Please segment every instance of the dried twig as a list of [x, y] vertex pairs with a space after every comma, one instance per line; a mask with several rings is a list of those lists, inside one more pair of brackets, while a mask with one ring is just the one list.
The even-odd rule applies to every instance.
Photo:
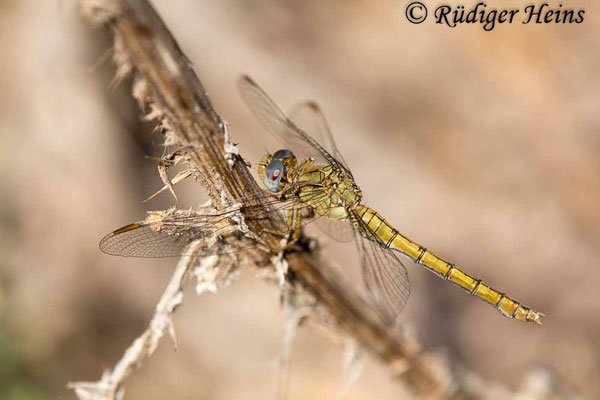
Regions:
[[[257, 192], [258, 188], [230, 137], [226, 124], [214, 110], [201, 83], [193, 71], [189, 62], [158, 15], [146, 0], [80, 0], [81, 13], [92, 23], [111, 27], [114, 34], [117, 71], [113, 82], [117, 82], [130, 72], [135, 72], [133, 94], [142, 108], [148, 105], [150, 110], [145, 119], [159, 120], [159, 130], [165, 134], [165, 143], [177, 146], [187, 167], [187, 171], [203, 184], [214, 204], [221, 204], [223, 200], [241, 198]], [[380, 322], [358, 295], [341, 283], [331, 270], [308, 254], [292, 253], [280, 260], [267, 251], [255, 250], [240, 254], [241, 261], [271, 271], [281, 271], [281, 263], [286, 263], [289, 268], [286, 278], [287, 298], [297, 303], [299, 297], [306, 295], [314, 311], [327, 319], [337, 331], [381, 360], [418, 398], [483, 398], [482, 381], [453, 373], [444, 359], [427, 351], [410, 335], [392, 331]], [[135, 341], [112, 371], [105, 373], [101, 380], [95, 383], [75, 383], [70, 385], [81, 399], [119, 399], [123, 382], [146, 356], [150, 355], [165, 332], [172, 331], [170, 316], [182, 299], [183, 291], [194, 257], [186, 257], [180, 262], [147, 331]], [[202, 288], [212, 288], [216, 279], [226, 279], [228, 269], [222, 269], [223, 257], [209, 258], [211, 265], [201, 264], [200, 277], [204, 280]], [[248, 228], [250, 233], [269, 226], [269, 220], [259, 227], [255, 221]], [[228, 259], [230, 269], [233, 261]], [[470, 384], [475, 380], [479, 385]]]

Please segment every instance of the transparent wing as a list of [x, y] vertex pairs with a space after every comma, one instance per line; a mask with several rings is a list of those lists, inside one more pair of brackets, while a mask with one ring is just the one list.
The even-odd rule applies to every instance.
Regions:
[[[290, 118], [295, 125], [304, 132], [316, 140], [325, 150], [331, 154], [344, 170], [349, 177], [353, 177], [346, 162], [338, 149], [326, 119], [321, 109], [317, 103], [313, 101], [306, 101], [295, 106], [289, 114]], [[340, 221], [327, 218], [321, 218], [314, 223], [323, 232], [331, 238], [340, 242], [349, 242], [354, 239], [354, 235], [352, 225], [347, 221]]]
[[[313, 102], [303, 103], [293, 110], [294, 120], [303, 125], [298, 126], [286, 116], [259, 86], [249, 76], [245, 76], [238, 82], [242, 96], [261, 124], [283, 144], [292, 150], [298, 159], [313, 157], [317, 163], [336, 165], [345, 171], [349, 177], [353, 177], [335, 143], [325, 119], [318, 105]], [[316, 223], [320, 230], [337, 241], [344, 242], [351, 241], [353, 237], [352, 228], [347, 222], [331, 220], [327, 218], [321, 218]], [[321, 141], [322, 145], [307, 133], [308, 132]]]
[[371, 230], [360, 217], [354, 216], [357, 228], [356, 234], [357, 244], [361, 260], [361, 270], [364, 283], [371, 301], [385, 323], [391, 325], [395, 320], [406, 304], [410, 293], [410, 285], [407, 270], [400, 260]]
[[295, 154], [298, 159], [302, 159], [312, 157], [319, 163], [336, 165], [340, 165], [331, 154], [316, 141], [300, 129], [287, 117], [258, 85], [249, 76], [243, 76], [239, 82], [239, 89], [243, 98], [256, 117], [266, 129], [283, 144], [289, 147]]
[[[220, 236], [208, 234], [200, 229], [190, 229], [184, 230], [179, 227], [172, 227], [172, 232], [157, 230], [156, 225], [142, 222], [128, 225], [115, 231], [103, 238], [100, 244], [100, 249], [106, 254], [130, 257], [139, 257], [150, 258], [180, 256], [186, 254], [190, 244], [197, 243], [193, 250], [194, 255], [204, 256], [226, 252], [240, 251], [256, 247], [258, 243], [249, 239], [245, 236], [240, 234], [236, 235], [233, 229], [235, 225], [231, 225], [231, 235], [224, 234]], [[170, 220], [166, 219], [162, 222], [168, 225]], [[232, 238], [236, 238], [235, 243]]]
[[326, 119], [320, 106], [315, 101], [306, 101], [295, 106], [289, 114], [290, 118], [295, 125], [304, 132], [313, 138], [328, 152], [333, 155], [336, 160], [344, 169], [347, 174], [352, 177], [350, 170], [347, 163], [338, 149]]
[[346, 221], [336, 220], [324, 217], [325, 218], [320, 218], [314, 222], [314, 225], [318, 227], [320, 231], [324, 233], [332, 239], [336, 241], [344, 243], [351, 242], [354, 238], [354, 231], [351, 223], [347, 219]]
[[[256, 241], [243, 234], [244, 227], [267, 219], [277, 222], [276, 229], [283, 234], [289, 233], [284, 213], [294, 209], [301, 215], [300, 227], [319, 218], [310, 208], [295, 198], [284, 200], [272, 198], [259, 205], [241, 205], [222, 211], [207, 208], [200, 211], [170, 210], [159, 212], [150, 212], [148, 218], [144, 221], [128, 225], [109, 234], [102, 239], [99, 246], [102, 251], [108, 254], [130, 257], [165, 257], [185, 255], [190, 244], [194, 243], [194, 254], [200, 256], [242, 251], [259, 246], [271, 233], [262, 232], [255, 233]], [[308, 200], [319, 201], [321, 197], [327, 195], [321, 190], [316, 190], [307, 195]], [[244, 214], [243, 222], [239, 217]]]

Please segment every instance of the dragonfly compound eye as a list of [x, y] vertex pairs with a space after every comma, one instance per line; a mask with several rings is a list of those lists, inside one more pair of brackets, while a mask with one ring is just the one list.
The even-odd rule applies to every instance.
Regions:
[[273, 159], [277, 160], [281, 160], [285, 168], [289, 170], [295, 168], [296, 166], [297, 161], [295, 155], [290, 150], [286, 149], [281, 149], [277, 151], [272, 155]]
[[282, 159], [287, 158], [292, 156], [293, 154], [290, 150], [286, 149], [282, 149], [277, 151], [273, 154], [273, 158], [276, 159]]
[[284, 171], [284, 167], [283, 163], [279, 160], [274, 160], [265, 168], [263, 176], [263, 182], [266, 188], [271, 192], [276, 193], [281, 190], [280, 183], [282, 179]]
[[262, 180], [264, 176], [265, 169], [274, 159], [272, 155], [268, 154], [266, 154], [258, 164], [258, 172], [260, 176]]

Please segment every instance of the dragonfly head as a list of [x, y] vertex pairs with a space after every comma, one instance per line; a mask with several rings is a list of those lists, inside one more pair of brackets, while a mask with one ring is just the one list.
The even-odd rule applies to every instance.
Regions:
[[293, 153], [289, 150], [284, 149], [276, 151], [274, 154], [266, 154], [258, 165], [258, 171], [263, 183], [268, 190], [274, 193], [280, 192], [287, 183], [289, 183], [287, 179], [288, 173], [291, 169], [295, 168], [297, 160]]

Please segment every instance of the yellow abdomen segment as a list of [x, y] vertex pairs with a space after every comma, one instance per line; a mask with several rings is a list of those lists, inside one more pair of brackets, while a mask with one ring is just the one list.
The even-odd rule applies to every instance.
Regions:
[[422, 265], [442, 278], [450, 281], [463, 289], [470, 294], [480, 298], [495, 308], [504, 316], [522, 321], [540, 323], [544, 314], [523, 305], [519, 302], [492, 288], [481, 280], [466, 273], [454, 265], [443, 260], [432, 253], [422, 246], [406, 237], [396, 230], [375, 211], [361, 204], [354, 208], [357, 214], [369, 227], [382, 242], [389, 248], [400, 252], [411, 258], [415, 263]]

